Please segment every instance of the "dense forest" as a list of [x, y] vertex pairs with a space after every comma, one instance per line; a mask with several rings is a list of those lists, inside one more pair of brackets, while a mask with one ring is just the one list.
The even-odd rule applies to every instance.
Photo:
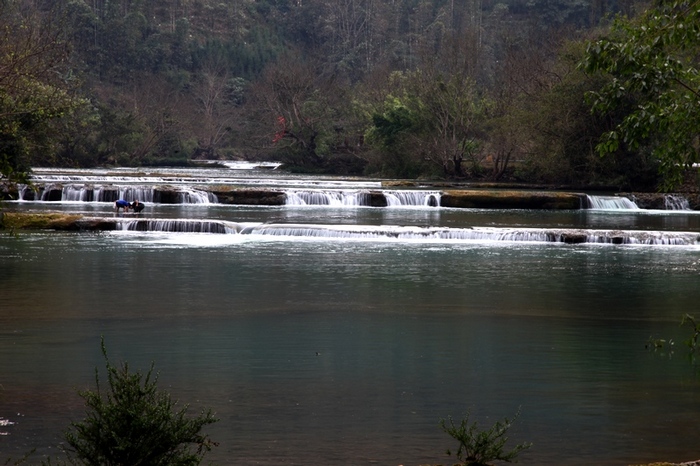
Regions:
[[635, 189], [675, 188], [686, 176], [685, 168], [698, 161], [700, 10], [699, 1], [576, 0], [2, 0], [0, 9], [0, 170], [6, 178], [18, 178], [32, 166], [88, 166], [185, 165], [196, 159], [282, 160], [292, 168], [309, 172], [456, 180], [485, 179]]

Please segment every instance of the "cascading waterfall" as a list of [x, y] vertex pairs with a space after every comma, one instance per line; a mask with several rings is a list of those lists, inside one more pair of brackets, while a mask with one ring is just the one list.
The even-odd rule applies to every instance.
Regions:
[[134, 200], [138, 200], [141, 202], [147, 202], [152, 203], [154, 198], [154, 193], [155, 189], [152, 187], [145, 187], [136, 186], [132, 187], [119, 187], [119, 194], [118, 198], [126, 200], [133, 203]]
[[64, 186], [62, 194], [62, 200], [69, 201], [78, 201], [87, 202], [92, 201], [93, 195], [93, 190], [84, 186]]
[[468, 228], [405, 226], [385, 225], [291, 224], [253, 223], [242, 223], [220, 220], [117, 218], [99, 220], [115, 223], [117, 230], [151, 232], [232, 234], [265, 237], [275, 237], [288, 240], [294, 238], [311, 239], [389, 241], [442, 241], [458, 243], [463, 242], [525, 242], [583, 244], [685, 246], [700, 246], [700, 233], [694, 232], [583, 229], [474, 227]]
[[[300, 206], [305, 205], [340, 206], [371, 206], [371, 193], [366, 190], [286, 190], [286, 205]], [[380, 195], [384, 197], [387, 206], [392, 207], [415, 206], [430, 206], [435, 207], [439, 206], [441, 193], [437, 191], [428, 191], [391, 190], [382, 191]]]
[[[169, 192], [152, 186], [127, 186], [73, 185], [48, 185], [41, 192], [38, 200], [46, 202], [50, 201], [71, 202], [113, 202], [120, 198], [130, 202], [137, 200], [147, 203], [156, 203], [163, 202], [163, 192]], [[180, 189], [173, 191], [167, 203], [191, 204], [202, 204], [219, 203], [216, 194], [196, 189]], [[20, 199], [27, 200], [33, 200], [35, 196], [33, 189], [24, 185], [20, 190]]]
[[440, 205], [440, 201], [441, 193], [438, 191], [421, 191], [399, 190], [394, 190], [392, 191], [385, 191], [384, 194], [387, 200], [387, 205], [395, 207], [398, 206], [427, 206], [436, 207]]
[[197, 190], [189, 190], [187, 191], [183, 191], [178, 194], [179, 203], [184, 204], [204, 204], [217, 203], [218, 199], [215, 194], [208, 192]]
[[346, 206], [357, 206], [368, 205], [367, 199], [369, 195], [367, 191], [333, 190], [286, 190], [286, 205], [292, 205], [296, 206], [309, 205]]
[[382, 239], [415, 240], [455, 240], [520, 241], [536, 241], [543, 242], [560, 241], [560, 236], [547, 231], [527, 230], [465, 229], [408, 227], [372, 227], [368, 226], [356, 227], [347, 227], [286, 224], [288, 225], [263, 225], [245, 229], [240, 233], [274, 236], [305, 237], [351, 239]]
[[131, 219], [127, 220], [121, 220], [117, 222], [118, 229], [131, 231], [166, 232], [189, 233], [204, 233], [227, 234], [235, 234], [240, 232], [244, 228], [239, 224], [232, 222], [213, 220], [166, 219]]
[[684, 197], [679, 195], [668, 194], [664, 196], [665, 210], [691, 210], [690, 208], [689, 201]]
[[635, 203], [625, 197], [609, 196], [605, 196], [587, 195], [588, 204], [590, 209], [609, 210], [638, 210], [639, 208]]
[[622, 231], [614, 230], [585, 230], [518, 228], [499, 228], [477, 227], [472, 228], [373, 226], [310, 225], [304, 224], [263, 224], [244, 228], [239, 232], [243, 234], [288, 237], [325, 238], [336, 239], [364, 239], [408, 240], [489, 241], [528, 242], [550, 242], [575, 244], [579, 243], [661, 245], [700, 245], [700, 234], [693, 232]]

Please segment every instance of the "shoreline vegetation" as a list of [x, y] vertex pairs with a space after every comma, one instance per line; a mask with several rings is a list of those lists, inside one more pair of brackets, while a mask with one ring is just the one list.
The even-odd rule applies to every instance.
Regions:
[[174, 6], [167, 2], [48, 2], [47, 6], [24, 0], [0, 4], [0, 20], [4, 33], [1, 49], [0, 99], [0, 179], [28, 181], [33, 166], [62, 167], [190, 166], [235, 160], [280, 161], [296, 174], [393, 177], [455, 181], [548, 183], [563, 186], [606, 186], [606, 191], [674, 191], [684, 187], [698, 191], [697, 129], [700, 118], [697, 102], [700, 5], [688, 1], [651, 2], [644, 0], [567, 2], [563, 1], [444, 2], [440, 1], [374, 3], [352, 2], [340, 9], [331, 1], [196, 2]]

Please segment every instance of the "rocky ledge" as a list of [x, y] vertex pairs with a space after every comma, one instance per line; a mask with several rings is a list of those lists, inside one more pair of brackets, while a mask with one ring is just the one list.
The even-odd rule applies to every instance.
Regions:
[[443, 192], [440, 202], [441, 207], [470, 208], [506, 209], [544, 209], [549, 210], [572, 209], [586, 208], [586, 194], [559, 192], [524, 191], [508, 190], [450, 190]]
[[[430, 197], [428, 204], [436, 207], [502, 209], [541, 209], [552, 210], [588, 208], [588, 196], [582, 193], [520, 187], [494, 187], [462, 188], [455, 186], [434, 186], [436, 195]], [[281, 206], [287, 204], [287, 193], [281, 189], [260, 187], [254, 188], [217, 185], [200, 188], [198, 196], [209, 196], [209, 201], [224, 204], [241, 205]], [[700, 210], [700, 193], [689, 193], [675, 194], [630, 192], [616, 194], [621, 198], [627, 198], [643, 209], [654, 209], [658, 210], [679, 209]], [[18, 190], [18, 186], [5, 183], [0, 185], [0, 200], [16, 200], [20, 198], [27, 201], [42, 200], [46, 202], [60, 202], [64, 196], [64, 189], [71, 184], [59, 184], [35, 185], [29, 189]], [[177, 204], [190, 202], [190, 194], [175, 186], [155, 186], [149, 194], [148, 201], [159, 204]], [[72, 185], [80, 188], [81, 200], [86, 201], [114, 202], [119, 197], [119, 188], [110, 185], [97, 187], [89, 185]], [[384, 192], [380, 189], [374, 189], [363, 193], [364, 205], [375, 207], [386, 207], [388, 202]], [[416, 186], [396, 182], [383, 184], [384, 189], [397, 188], [426, 189], [426, 186]]]
[[80, 215], [76, 215], [57, 213], [34, 213], [0, 212], [0, 229], [4, 229], [12, 231], [19, 230], [46, 230], [69, 231], [107, 231], [117, 229], [117, 224], [113, 219], [87, 218]]

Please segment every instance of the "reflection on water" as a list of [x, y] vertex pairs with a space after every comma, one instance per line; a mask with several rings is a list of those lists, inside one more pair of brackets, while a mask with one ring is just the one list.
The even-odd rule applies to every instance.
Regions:
[[[471, 412], [473, 419], [488, 425], [521, 409], [521, 416], [509, 434], [513, 442], [530, 441], [535, 445], [519, 457], [524, 465], [612, 465], [699, 459], [700, 379], [680, 343], [689, 335], [678, 325], [684, 312], [695, 313], [699, 299], [700, 249], [696, 246], [555, 245], [546, 243], [386, 241], [122, 231], [97, 234], [47, 232], [0, 236], [0, 434], [0, 461], [37, 449], [34, 458], [54, 453], [67, 424], [85, 415], [76, 391], [94, 386], [94, 367], [102, 367], [99, 340], [104, 335], [112, 361], [128, 360], [131, 367], [146, 370], [154, 361], [163, 387], [194, 408], [213, 407], [221, 421], [210, 428], [219, 445], [208, 458], [217, 464], [300, 465], [358, 464], [409, 465], [447, 463], [446, 449], [456, 447], [437, 425], [440, 418]], [[467, 228], [572, 228], [700, 232], [700, 215], [692, 212], [498, 211], [461, 209], [291, 206], [261, 207], [211, 205], [149, 205], [143, 217], [223, 220], [233, 222]], [[5, 204], [7, 210], [72, 212], [92, 216], [114, 216], [112, 203], [21, 203]], [[650, 336], [678, 341], [673, 358], [646, 351], [643, 346]], [[251, 183], [262, 183], [255, 173], [235, 174]], [[163, 172], [163, 176], [185, 176], [182, 171]], [[189, 173], [194, 177], [207, 177], [203, 170]]]

